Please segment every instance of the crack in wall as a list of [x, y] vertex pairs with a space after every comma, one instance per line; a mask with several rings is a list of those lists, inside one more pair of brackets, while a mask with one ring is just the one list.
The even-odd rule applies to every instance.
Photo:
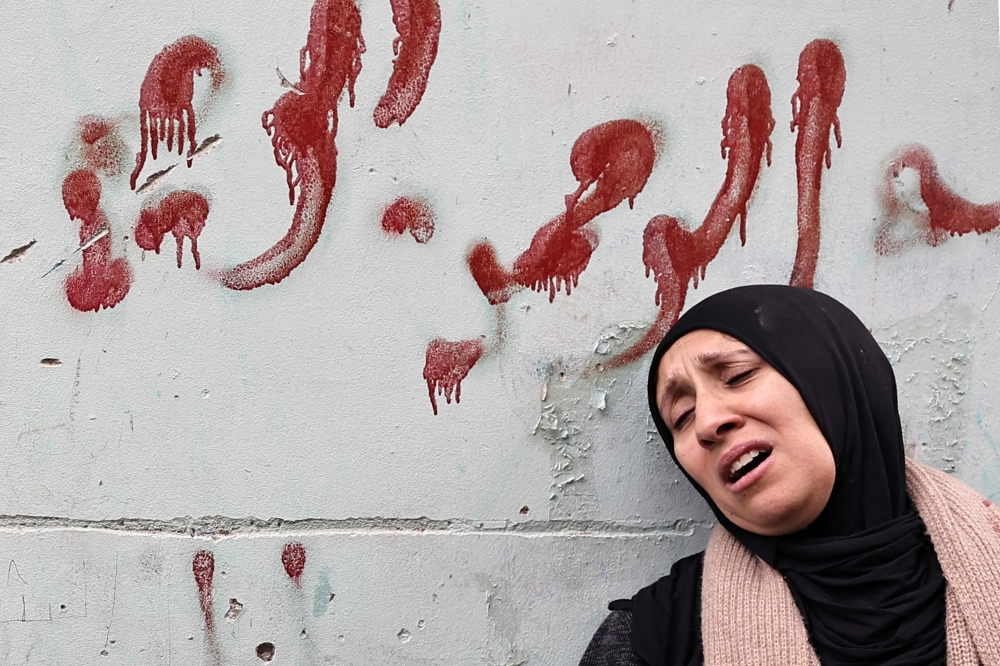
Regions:
[[709, 523], [684, 519], [667, 522], [575, 520], [538, 520], [522, 521], [498, 520], [480, 521], [462, 518], [443, 519], [363, 517], [359, 518], [286, 520], [278, 518], [262, 519], [251, 517], [240, 518], [220, 516], [186, 517], [167, 520], [130, 518], [107, 520], [90, 520], [43, 516], [0, 515], [0, 532], [91, 531], [138, 534], [190, 536], [220, 540], [228, 537], [309, 534], [420, 535], [504, 535], [524, 537], [589, 537], [604, 538], [646, 536], [691, 537], [699, 527], [712, 527]]

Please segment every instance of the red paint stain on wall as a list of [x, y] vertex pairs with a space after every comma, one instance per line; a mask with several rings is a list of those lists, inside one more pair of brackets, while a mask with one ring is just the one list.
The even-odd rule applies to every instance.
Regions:
[[82, 263], [65, 281], [65, 293], [72, 307], [81, 311], [98, 311], [102, 308], [112, 308], [124, 299], [129, 290], [132, 279], [132, 271], [125, 257], [112, 258], [112, 246], [109, 220], [100, 205], [102, 186], [95, 172], [85, 169], [80, 169], [70, 173], [63, 182], [62, 191], [64, 205], [72, 220], [80, 220], [79, 241], [82, 246], [98, 232], [106, 231], [104, 236], [82, 251]]
[[425, 202], [407, 197], [400, 197], [391, 203], [382, 214], [381, 226], [386, 233], [399, 235], [408, 230], [417, 243], [425, 243], [434, 235], [435, 223], [433, 212]]
[[[936, 162], [928, 149], [920, 145], [913, 145], [900, 150], [890, 162], [886, 172], [882, 190], [883, 204], [886, 210], [886, 220], [876, 234], [875, 248], [880, 255], [892, 254], [904, 250], [905, 244], [893, 239], [890, 232], [906, 211], [916, 217], [924, 231], [923, 239], [929, 246], [936, 246], [944, 242], [949, 236], [962, 235], [973, 232], [980, 234], [995, 230], [1000, 224], [1000, 202], [985, 204], [974, 204], [958, 195], [945, 184], [939, 174]], [[897, 191], [896, 185], [907, 169], [915, 170], [919, 176], [919, 201], [901, 198], [902, 193]]]
[[291, 542], [284, 546], [281, 557], [281, 561], [288, 576], [294, 581], [297, 586], [301, 587], [301, 576], [304, 570], [306, 559], [306, 553], [303, 544], [296, 542]]
[[193, 575], [198, 589], [198, 594], [201, 610], [204, 617], [206, 631], [210, 636], [214, 635], [213, 596], [213, 581], [215, 566], [214, 553], [202, 549], [194, 555], [192, 566]]
[[827, 39], [818, 39], [809, 43], [800, 54], [797, 77], [799, 88], [792, 98], [793, 119], [791, 123], [791, 131], [799, 130], [796, 140], [796, 160], [798, 191], [798, 243], [795, 261], [790, 280], [791, 285], [812, 288], [820, 245], [820, 193], [823, 165], [829, 168], [831, 164], [830, 133], [832, 129], [839, 148], [842, 141], [837, 111], [844, 94], [846, 82], [846, 71], [842, 54], [836, 44]]
[[77, 135], [80, 142], [79, 161], [82, 167], [108, 177], [114, 177], [122, 174], [127, 149], [119, 131], [118, 121], [95, 115], [86, 115], [79, 120], [77, 126]]
[[576, 285], [598, 243], [597, 233], [585, 226], [599, 215], [612, 209], [626, 199], [631, 206], [635, 196], [644, 188], [656, 158], [656, 149], [652, 134], [643, 124], [633, 120], [615, 120], [594, 127], [584, 132], [574, 144], [570, 158], [571, 168], [580, 185], [577, 190], [565, 197], [566, 211], [542, 227], [534, 236], [527, 250], [518, 257], [509, 272], [499, 265], [495, 251], [488, 240], [475, 245], [467, 256], [467, 263], [474, 279], [490, 303], [494, 305], [506, 302], [513, 293], [524, 287], [539, 291], [548, 291], [550, 303], [557, 292], [565, 289], [568, 296]]
[[747, 207], [759, 175], [762, 159], [770, 166], [771, 154], [770, 136], [775, 124], [771, 111], [771, 92], [764, 72], [756, 65], [743, 65], [731, 75], [727, 89], [727, 108], [722, 123], [723, 139], [721, 143], [722, 157], [729, 160], [725, 179], [702, 224], [695, 232], [687, 231], [676, 217], [661, 214], [650, 220], [644, 232], [643, 259], [648, 277], [651, 271], [657, 284], [656, 303], [661, 307], [657, 319], [636, 344], [612, 358], [608, 367], [620, 367], [640, 358], [657, 344], [665, 333], [676, 321], [684, 305], [689, 284], [698, 285], [699, 278], [704, 278], [706, 267], [717, 256], [738, 217], [741, 221], [740, 230], [741, 243], [745, 244]]
[[156, 160], [159, 142], [166, 141], [168, 151], [172, 151], [176, 133], [178, 154], [183, 155], [186, 136], [189, 147], [188, 156], [188, 166], [192, 165], [190, 158], [196, 149], [196, 119], [193, 106], [194, 76], [205, 70], [210, 71], [212, 91], [217, 91], [225, 78], [217, 50], [203, 39], [195, 36], [186, 36], [167, 46], [153, 58], [141, 86], [139, 98], [141, 142], [140, 150], [136, 156], [136, 165], [130, 177], [130, 186], [134, 191], [137, 179], [143, 168], [148, 150]]
[[[489, 303], [495, 307], [498, 324], [497, 346], [503, 342], [503, 306], [513, 294], [524, 288], [548, 292], [550, 303], [563, 288], [570, 296], [598, 243], [597, 233], [585, 225], [628, 199], [630, 207], [646, 183], [656, 160], [656, 145], [650, 129], [638, 121], [623, 119], [601, 124], [585, 131], [575, 142], [570, 155], [570, 165], [579, 187], [565, 198], [565, 211], [539, 229], [528, 247], [515, 261], [510, 271], [500, 265], [494, 247], [487, 239], [478, 243], [467, 254], [467, 264], [474, 279]], [[460, 383], [483, 354], [485, 347], [483, 338], [453, 342], [438, 338], [430, 342], [427, 348], [424, 372], [434, 414], [438, 413], [435, 395], [443, 395], [450, 404], [453, 389], [457, 403], [460, 397]]]
[[417, 107], [426, 89], [430, 70], [436, 58], [441, 27], [441, 12], [437, 0], [391, 0], [393, 19], [398, 35], [393, 42], [393, 51], [396, 57], [393, 64], [393, 71], [386, 90], [375, 109], [373, 115], [375, 124], [381, 128], [387, 128], [394, 121], [401, 125], [407, 120]]
[[438, 413], [436, 396], [441, 395], [445, 397], [447, 402], [451, 403], [453, 395], [456, 403], [460, 403], [461, 383], [474, 365], [478, 362], [484, 351], [484, 338], [478, 338], [453, 342], [438, 337], [428, 344], [423, 375], [427, 383], [428, 391], [434, 414]]
[[147, 202], [143, 205], [134, 233], [136, 242], [142, 249], [159, 253], [161, 244], [166, 233], [172, 233], [176, 243], [176, 256], [178, 269], [182, 267], [184, 237], [189, 238], [196, 269], [200, 269], [200, 256], [197, 245], [198, 238], [204, 228], [209, 211], [209, 203], [204, 196], [196, 192], [185, 190], [173, 191], [158, 202]]
[[312, 9], [307, 44], [300, 52], [300, 79], [296, 86], [278, 99], [273, 108], [263, 113], [262, 126], [272, 138], [275, 162], [286, 171], [290, 203], [295, 204], [297, 188], [298, 200], [291, 226], [284, 237], [260, 256], [224, 271], [217, 277], [230, 289], [247, 290], [280, 282], [305, 259], [319, 238], [336, 181], [337, 151], [335, 141], [338, 123], [338, 101], [346, 86], [350, 105], [354, 105], [354, 83], [361, 69], [361, 55], [365, 49], [361, 31], [361, 16], [353, 0], [317, 0]]

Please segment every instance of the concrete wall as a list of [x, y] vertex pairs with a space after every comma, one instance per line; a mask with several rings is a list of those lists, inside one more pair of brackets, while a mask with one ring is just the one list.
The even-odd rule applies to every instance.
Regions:
[[[904, 426], [911, 453], [996, 498], [1000, 493], [1000, 347], [997, 240], [1000, 195], [997, 7], [985, 0], [796, 3], [775, 1], [497, 2], [442, 0], [423, 0], [310, 1], [41, 2], [0, 2], [0, 346], [0, 572], [0, 662], [7, 664], [490, 664], [574, 664], [613, 598], [629, 595], [705, 544], [711, 515], [674, 467], [645, 414], [643, 340], [707, 294], [746, 282], [810, 283], [848, 303], [870, 325], [897, 369]], [[130, 185], [144, 117], [153, 132], [194, 114], [199, 151], [190, 162], [162, 142]], [[269, 109], [281, 161], [297, 176], [295, 205], [260, 115]], [[352, 75], [359, 18], [365, 47], [351, 105], [344, 85]], [[460, 389], [461, 403], [438, 392], [434, 414], [427, 389]], [[736, 215], [745, 204], [746, 243], [741, 245]], [[395, 12], [404, 39], [394, 66]], [[719, 156], [728, 104], [727, 154]], [[184, 245], [178, 269], [173, 231]]]

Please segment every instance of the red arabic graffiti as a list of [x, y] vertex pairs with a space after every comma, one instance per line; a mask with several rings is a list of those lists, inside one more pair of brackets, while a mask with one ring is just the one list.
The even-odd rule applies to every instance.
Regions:
[[386, 233], [399, 235], [408, 230], [417, 243], [426, 243], [433, 235], [435, 228], [435, 221], [433, 212], [426, 202], [401, 196], [391, 203], [383, 212], [381, 226]]
[[[925, 146], [913, 145], [900, 150], [889, 162], [881, 192], [886, 215], [885, 220], [876, 232], [875, 249], [881, 255], [898, 253], [911, 244], [892, 237], [893, 227], [906, 216], [914, 217], [923, 231], [922, 240], [930, 246], [937, 246], [955, 234], [961, 236], [974, 231], [978, 234], [989, 232], [1000, 226], [1000, 202], [985, 204], [973, 204], [955, 193], [942, 180], [930, 151]], [[913, 170], [918, 178], [916, 192], [909, 192], [904, 181], [907, 170]]]
[[830, 132], [832, 127], [838, 148], [842, 142], [839, 120], [837, 114], [846, 86], [846, 71], [843, 57], [837, 45], [830, 40], [820, 39], [809, 42], [799, 57], [798, 76], [799, 88], [792, 98], [793, 119], [791, 123], [791, 131], [799, 130], [796, 141], [796, 159], [798, 190], [798, 245], [790, 281], [791, 285], [812, 288], [820, 245], [820, 198], [821, 180], [824, 161], [827, 168], [831, 166]]
[[196, 269], [200, 269], [201, 261], [197, 245], [198, 238], [204, 228], [209, 211], [209, 203], [203, 195], [189, 190], [172, 191], [159, 202], [149, 201], [143, 205], [134, 233], [136, 243], [143, 249], [159, 254], [161, 244], [166, 233], [172, 233], [176, 243], [176, 257], [178, 269], [182, 267], [184, 238], [189, 238]]
[[[580, 186], [565, 198], [566, 210], [536, 232], [527, 250], [518, 257], [509, 271], [500, 266], [494, 247], [487, 239], [477, 243], [467, 255], [467, 264], [474, 279], [489, 303], [497, 308], [498, 322], [502, 322], [502, 306], [515, 293], [524, 288], [548, 292], [550, 303], [563, 288], [569, 296], [598, 244], [597, 232], [585, 225], [628, 199], [630, 207], [645, 185], [656, 159], [656, 147], [651, 130], [635, 120], [614, 120], [586, 130], [575, 142], [570, 155], [571, 169]], [[449, 403], [453, 388], [458, 403], [461, 382], [483, 355], [485, 346], [482, 338], [453, 342], [438, 338], [428, 344], [424, 373], [435, 415], [437, 411], [435, 391], [444, 395]], [[497, 341], [502, 342], [503, 334], [501, 325]]]
[[721, 144], [722, 157], [729, 160], [725, 179], [701, 226], [694, 232], [687, 231], [675, 217], [660, 214], [649, 221], [644, 233], [643, 258], [647, 276], [652, 272], [657, 285], [656, 302], [661, 308], [656, 320], [639, 341], [610, 360], [607, 367], [619, 367], [639, 359], [653, 347], [676, 321], [685, 301], [689, 284], [698, 285], [699, 277], [704, 278], [706, 267], [717, 255], [729, 234], [735, 221], [739, 216], [741, 243], [745, 244], [747, 207], [757, 181], [762, 160], [771, 161], [771, 134], [775, 124], [771, 111], [771, 92], [764, 72], [756, 65], [745, 65], [733, 72], [728, 83], [726, 112], [722, 122], [723, 138]]
[[112, 242], [109, 221], [100, 204], [102, 185], [95, 172], [87, 169], [79, 169], [67, 175], [62, 186], [62, 194], [64, 205], [72, 220], [80, 220], [79, 241], [82, 247], [82, 263], [65, 281], [65, 292], [70, 305], [80, 311], [97, 311], [117, 305], [128, 293], [132, 280], [132, 272], [126, 258], [112, 256]]
[[[525, 287], [538, 291], [548, 291], [550, 303], [564, 287], [568, 296], [587, 266], [591, 255], [598, 243], [597, 233], [585, 226], [599, 215], [612, 209], [627, 198], [630, 206], [647, 181], [656, 158], [656, 150], [652, 134], [643, 124], [633, 120], [614, 120], [587, 130], [575, 141], [570, 158], [571, 167], [580, 187], [566, 197], [566, 211], [542, 227], [533, 237], [528, 249], [516, 259], [510, 272], [497, 263], [495, 251], [488, 240], [477, 243], [466, 257], [470, 272], [489, 302], [494, 305], [505, 302], [517, 291]], [[593, 185], [593, 192], [582, 196]]]
[[205, 629], [209, 650], [214, 657], [214, 661], [218, 663], [220, 654], [216, 638], [213, 611], [213, 581], [215, 566], [214, 554], [206, 550], [200, 550], [194, 556], [192, 563], [192, 571], [198, 590], [199, 603], [204, 619]]
[[217, 50], [202, 38], [194, 36], [186, 36], [167, 46], [152, 59], [141, 87], [139, 97], [141, 145], [136, 157], [136, 164], [130, 178], [130, 186], [134, 191], [137, 179], [144, 166], [148, 150], [156, 160], [159, 141], [166, 141], [168, 151], [172, 150], [176, 134], [178, 154], [183, 155], [186, 133], [188, 145], [188, 166], [191, 166], [191, 157], [197, 148], [196, 137], [196, 119], [193, 106], [194, 76], [207, 69], [211, 76], [211, 89], [216, 92], [223, 83], [224, 74]]
[[282, 552], [281, 559], [284, 568], [290, 579], [294, 582], [296, 586], [301, 587], [301, 578], [306, 562], [306, 552], [303, 544], [296, 542], [292, 542], [285, 545]]
[[311, 12], [310, 27], [306, 45], [300, 52], [300, 80], [294, 87], [279, 98], [272, 109], [264, 112], [261, 123], [272, 139], [275, 162], [286, 171], [290, 203], [294, 204], [298, 189], [298, 201], [290, 228], [284, 237], [260, 256], [224, 271], [218, 277], [230, 289], [246, 290], [280, 282], [304, 260], [316, 243], [322, 230], [336, 180], [338, 150], [335, 143], [338, 124], [338, 101], [346, 86], [350, 105], [354, 106], [354, 83], [361, 69], [361, 55], [365, 50], [361, 29], [361, 16], [353, 0], [316, 0]]
[[407, 120], [417, 107], [426, 89], [430, 70], [436, 58], [441, 27], [441, 12], [437, 0], [391, 0], [394, 23], [399, 36], [393, 40], [393, 51], [396, 56], [387, 89], [374, 110], [374, 123], [381, 128], [386, 128], [394, 121], [401, 125]]
[[472, 368], [481, 358], [485, 349], [484, 338], [478, 338], [453, 342], [440, 338], [435, 338], [427, 346], [423, 375], [427, 384], [429, 396], [434, 414], [438, 414], [437, 395], [443, 396], [450, 405], [453, 395], [456, 403], [460, 403], [461, 391], [461, 382]]

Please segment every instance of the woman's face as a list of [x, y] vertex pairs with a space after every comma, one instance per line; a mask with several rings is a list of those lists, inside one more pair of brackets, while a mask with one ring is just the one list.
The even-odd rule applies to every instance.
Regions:
[[734, 524], [751, 532], [767, 536], [790, 534], [806, 527], [816, 519], [826, 505], [833, 488], [836, 474], [833, 452], [794, 385], [741, 341], [713, 330], [699, 330], [684, 335], [671, 346], [659, 363], [656, 397], [660, 413], [673, 435], [676, 457], [683, 468], [700, 485]]

